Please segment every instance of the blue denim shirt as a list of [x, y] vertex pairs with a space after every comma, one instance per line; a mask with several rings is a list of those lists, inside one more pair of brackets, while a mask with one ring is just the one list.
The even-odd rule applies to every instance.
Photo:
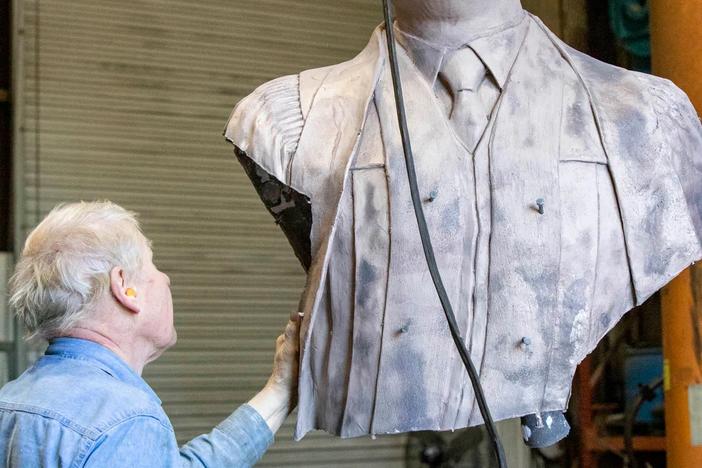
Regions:
[[15, 467], [249, 467], [258, 460], [273, 441], [273, 435], [262, 417], [251, 406], [243, 405], [206, 435], [201, 435], [179, 448], [170, 421], [161, 407], [161, 401], [147, 383], [116, 355], [103, 346], [90, 341], [72, 338], [60, 338], [52, 341], [45, 354], [29, 369], [18, 378], [0, 389], [0, 463]]

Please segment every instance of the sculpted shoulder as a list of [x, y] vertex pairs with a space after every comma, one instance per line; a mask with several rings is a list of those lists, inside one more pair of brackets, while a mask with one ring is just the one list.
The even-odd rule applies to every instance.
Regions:
[[591, 102], [606, 149], [611, 174], [617, 190], [617, 197], [621, 211], [632, 275], [638, 303], [642, 302], [702, 255], [702, 187], [699, 183], [702, 178], [702, 126], [696, 111], [683, 91], [669, 80], [608, 65], [565, 46], [565, 55], [582, 78], [590, 96]]
[[[634, 107], [640, 112], [653, 112], [660, 121], [659, 124], [666, 125], [677, 122], [678, 126], [685, 127], [690, 131], [698, 133], [685, 136], [692, 138], [699, 138], [700, 128], [700, 121], [698, 115], [686, 94], [670, 80], [652, 75], [629, 70], [600, 61], [568, 46], [563, 46], [572, 60], [575, 68], [582, 76], [595, 99], [599, 96], [612, 96], [621, 110], [621, 117], [625, 116], [628, 107]], [[620, 116], [607, 114], [606, 118], [616, 118]], [[665, 127], [660, 130], [667, 131], [678, 129]]]
[[237, 147], [236, 148], [281, 182], [288, 182], [287, 171], [290, 160], [296, 149], [304, 122], [301, 109], [299, 87], [299, 75], [289, 75], [274, 79], [261, 85], [237, 104], [231, 113], [224, 132], [225, 138]]
[[[361, 102], [367, 98], [352, 92], [358, 89], [357, 83], [372, 80], [378, 60], [378, 39], [376, 30], [367, 46], [355, 57], [339, 64], [303, 71], [298, 74], [280, 77], [262, 84], [238, 103], [232, 112], [226, 126], [224, 134], [227, 140], [234, 144], [238, 149], [276, 179], [297, 189], [291, 175], [291, 164], [297, 150], [306, 122], [313, 106], [330, 111], [337, 107], [349, 108], [349, 100]], [[324, 134], [315, 130], [317, 137]]]

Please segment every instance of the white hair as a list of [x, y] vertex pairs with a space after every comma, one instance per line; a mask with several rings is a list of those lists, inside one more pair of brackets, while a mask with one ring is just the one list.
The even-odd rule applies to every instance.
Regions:
[[150, 245], [142, 233], [135, 214], [113, 203], [107, 201], [73, 203], [56, 206], [29, 235], [10, 283], [10, 305], [27, 330], [29, 339], [39, 337], [47, 339], [62, 335], [92, 313], [96, 302], [110, 290], [110, 272], [115, 267], [121, 267], [128, 277], [138, 277]]

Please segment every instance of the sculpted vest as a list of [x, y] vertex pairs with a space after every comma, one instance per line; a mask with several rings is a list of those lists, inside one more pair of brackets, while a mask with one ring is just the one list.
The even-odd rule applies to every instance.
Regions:
[[[495, 420], [566, 408], [575, 367], [627, 310], [646, 299], [700, 256], [702, 147], [702, 127], [686, 96], [668, 81], [606, 65], [565, 46], [535, 18], [529, 18], [529, 28], [495, 112], [484, 154], [474, 158], [478, 229], [473, 316], [460, 318]], [[392, 264], [403, 249], [394, 247], [388, 181], [399, 175], [392, 164], [403, 159], [389, 92], [383, 31], [377, 29], [366, 49], [351, 61], [266, 83], [236, 106], [225, 131], [270, 211], [280, 223], [309, 275], [300, 307], [304, 313], [296, 438], [317, 427], [342, 436], [458, 428], [482, 423], [465, 375], [455, 372], [456, 357], [439, 304]], [[418, 159], [435, 157], [440, 177], [442, 144], [449, 135], [426, 106], [431, 93], [416, 80], [407, 57], [400, 53], [411, 138]], [[456, 267], [447, 262], [440, 266], [454, 297], [460, 297], [462, 285], [455, 279]], [[406, 309], [388, 308], [388, 295], [399, 283], [406, 292]], [[449, 227], [429, 221], [438, 251]], [[459, 196], [462, 189], [447, 181], [440, 189]], [[400, 234], [418, 240], [414, 224]], [[420, 181], [420, 189], [427, 192], [438, 180]], [[546, 202], [543, 216], [535, 207], [538, 197]]]

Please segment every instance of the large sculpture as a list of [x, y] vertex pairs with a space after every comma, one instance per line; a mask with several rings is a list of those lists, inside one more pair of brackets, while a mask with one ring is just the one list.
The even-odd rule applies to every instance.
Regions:
[[[558, 413], [566, 408], [575, 367], [624, 313], [645, 300], [702, 255], [702, 126], [686, 95], [667, 80], [606, 65], [565, 45], [536, 18], [523, 10], [518, 0], [395, 0], [400, 67], [420, 190], [440, 269], [495, 420]], [[237, 105], [224, 132], [266, 205], [288, 237], [308, 276], [300, 307], [304, 313], [296, 438], [317, 427], [344, 437], [421, 430], [444, 430], [482, 424], [472, 389], [454, 346], [427, 270], [412, 208], [397, 123], [384, 34], [380, 26], [358, 57], [344, 63], [280, 78], [264, 84]]]

